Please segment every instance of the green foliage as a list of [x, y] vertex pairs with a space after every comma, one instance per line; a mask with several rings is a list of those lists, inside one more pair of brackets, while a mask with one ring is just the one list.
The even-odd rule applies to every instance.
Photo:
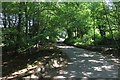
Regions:
[[[107, 5], [106, 4], [102, 2], [90, 3], [83, 3], [85, 2], [77, 3], [40, 3], [22, 2], [18, 3], [16, 2], [4, 3], [3, 1], [2, 5], [3, 23], [4, 27], [2, 28], [3, 30], [3, 42], [5, 46], [15, 46], [16, 51], [24, 51], [38, 44], [38, 43], [55, 42], [60, 38], [64, 36], [65, 40], [65, 42], [75, 44], [88, 45], [92, 44], [97, 44], [106, 40], [107, 39], [119, 40], [120, 38], [120, 20], [119, 16], [120, 12], [120, 8], [119, 3], [114, 3], [114, 5], [115, 9], [109, 9]], [[65, 34], [62, 33], [65, 32]]]

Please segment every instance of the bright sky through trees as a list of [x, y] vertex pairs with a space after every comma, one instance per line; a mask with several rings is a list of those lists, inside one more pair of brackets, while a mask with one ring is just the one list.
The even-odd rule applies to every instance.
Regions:
[[105, 0], [106, 4], [108, 5], [109, 9], [112, 9], [113, 5], [113, 1], [111, 0]]

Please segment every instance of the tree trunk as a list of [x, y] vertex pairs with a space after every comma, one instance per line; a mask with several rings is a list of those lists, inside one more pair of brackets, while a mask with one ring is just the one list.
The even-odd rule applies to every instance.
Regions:
[[112, 38], [119, 49], [119, 46], [115, 38], [114, 37], [110, 23], [108, 17], [106, 9], [104, 4], [103, 3], [103, 7], [105, 11], [106, 17], [106, 19], [108, 23], [110, 31]]
[[22, 4], [21, 6], [22, 3], [20, 1], [19, 6], [19, 10], [18, 19], [17, 32], [18, 30], [17, 37], [17, 41], [16, 48], [19, 49], [20, 48], [21, 40], [21, 26], [22, 28], [21, 23], [22, 13], [21, 8]]
[[104, 3], [103, 4], [103, 8], [105, 12], [106, 19], [109, 27], [112, 38], [114, 37], [113, 34], [112, 30], [108, 17], [106, 9]]
[[25, 9], [25, 20], [27, 21], [25, 21], [26, 33], [25, 31], [26, 37], [26, 42], [28, 45], [28, 16], [27, 12], [29, 12], [27, 10], [28, 6], [27, 8], [27, 3], [25, 1], [24, 5], [26, 6]]

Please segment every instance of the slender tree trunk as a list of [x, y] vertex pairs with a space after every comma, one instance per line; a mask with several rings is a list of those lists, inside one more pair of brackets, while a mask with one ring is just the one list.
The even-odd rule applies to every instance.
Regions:
[[73, 37], [73, 33], [70, 28], [68, 29], [67, 30], [69, 40], [70, 39]]
[[112, 38], [114, 37], [113, 34], [111, 26], [109, 20], [106, 9], [104, 3], [103, 4], [103, 8], [105, 12], [106, 19], [109, 27]]
[[112, 37], [112, 38], [114, 41], [117, 47], [119, 48], [119, 46], [115, 38], [114, 37], [111, 27], [108, 17], [106, 9], [104, 4], [103, 3], [103, 7], [105, 11], [106, 17], [106, 19], [108, 23], [109, 27]]
[[96, 41], [95, 38], [95, 27], [96, 29], [95, 24], [95, 18], [94, 21], [94, 28], [93, 26], [94, 32], [94, 45], [96, 45], [95, 42]]
[[[93, 24], [94, 28], [93, 26], [94, 34], [94, 38], [93, 36], [94, 43], [92, 44], [96, 45], [95, 42], [95, 31], [96, 27], [95, 26], [95, 16], [92, 17], [94, 23]], [[94, 15], [93, 11], [92, 10], [91, 14]]]
[[18, 30], [17, 37], [17, 43], [16, 46], [18, 50], [20, 48], [21, 40], [21, 26], [22, 28], [21, 23], [22, 13], [21, 8], [22, 4], [21, 6], [22, 3], [20, 1], [19, 6], [19, 10], [18, 19], [17, 32]]
[[26, 33], [25, 31], [26, 35], [26, 42], [28, 45], [28, 40], [27, 42], [28, 38], [28, 16], [27, 12], [29, 12], [27, 10], [28, 6], [27, 8], [27, 3], [25, 1], [25, 7], [26, 5], [25, 10], [25, 20], [27, 21], [25, 21]]
[[10, 20], [10, 15], [8, 15], [8, 27], [9, 29], [11, 25]]

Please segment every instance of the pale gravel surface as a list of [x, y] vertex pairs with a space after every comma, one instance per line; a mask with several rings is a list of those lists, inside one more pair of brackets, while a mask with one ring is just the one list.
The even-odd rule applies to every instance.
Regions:
[[115, 63], [114, 61], [118, 62], [117, 61], [117, 59], [112, 58], [114, 57], [107, 56], [103, 56], [101, 53], [89, 51], [84, 49], [78, 48], [72, 46], [58, 45], [56, 46], [69, 57], [71, 61], [68, 63], [68, 67], [65, 68], [56, 72], [57, 71], [50, 71], [52, 72], [48, 74], [51, 74], [46, 76], [52, 76], [56, 78], [68, 78], [72, 77], [79, 78], [118, 78], [118, 67]]

